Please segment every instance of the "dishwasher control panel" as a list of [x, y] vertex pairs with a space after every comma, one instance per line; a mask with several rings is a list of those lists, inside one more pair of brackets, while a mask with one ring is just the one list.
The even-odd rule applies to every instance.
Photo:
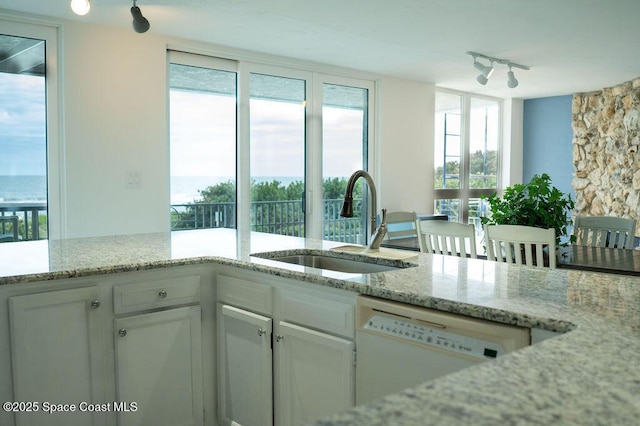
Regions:
[[377, 314], [373, 314], [363, 325], [363, 329], [398, 338], [407, 341], [469, 356], [474, 358], [486, 360], [493, 359], [506, 353], [506, 351], [500, 344], [475, 337], [449, 332], [438, 326], [430, 326], [419, 321]]

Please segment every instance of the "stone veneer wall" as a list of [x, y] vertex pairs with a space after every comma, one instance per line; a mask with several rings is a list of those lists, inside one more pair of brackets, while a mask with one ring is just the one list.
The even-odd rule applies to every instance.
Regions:
[[[638, 210], [640, 197], [640, 140], [638, 122], [640, 107], [640, 78], [597, 92], [574, 95], [572, 104], [573, 152], [574, 176], [572, 184], [576, 194], [576, 202], [575, 213], [579, 215], [612, 216], [640, 219]], [[640, 234], [638, 228], [635, 235]]]

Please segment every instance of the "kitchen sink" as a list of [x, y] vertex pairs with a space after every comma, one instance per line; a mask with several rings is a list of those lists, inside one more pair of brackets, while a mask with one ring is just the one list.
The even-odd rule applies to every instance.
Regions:
[[391, 271], [416, 266], [415, 264], [403, 261], [371, 258], [366, 256], [347, 255], [339, 253], [317, 250], [293, 250], [295, 251], [258, 253], [251, 255], [253, 256], [275, 261], [319, 269], [348, 273], [364, 274]]

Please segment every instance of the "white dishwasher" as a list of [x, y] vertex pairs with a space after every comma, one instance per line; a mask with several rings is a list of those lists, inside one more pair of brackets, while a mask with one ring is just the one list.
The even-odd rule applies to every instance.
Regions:
[[356, 376], [356, 403], [361, 404], [391, 394], [427, 381], [497, 357], [514, 350], [530, 345], [530, 329], [493, 322], [364, 296], [358, 296], [356, 341], [357, 353]]

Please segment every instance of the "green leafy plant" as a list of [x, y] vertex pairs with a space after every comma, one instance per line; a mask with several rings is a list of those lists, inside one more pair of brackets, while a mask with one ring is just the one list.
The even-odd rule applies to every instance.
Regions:
[[[568, 235], [568, 228], [571, 224], [570, 216], [574, 208], [574, 202], [569, 194], [564, 193], [552, 185], [551, 180], [548, 174], [544, 173], [540, 175], [534, 175], [530, 182], [525, 184], [515, 184], [505, 189], [502, 198], [495, 194], [485, 198], [490, 207], [490, 216], [481, 218], [482, 225], [502, 224], [531, 226], [543, 228], [554, 228], [556, 232], [556, 241], [560, 245], [560, 237]], [[575, 236], [571, 235], [569, 239], [570, 243], [575, 243]]]

